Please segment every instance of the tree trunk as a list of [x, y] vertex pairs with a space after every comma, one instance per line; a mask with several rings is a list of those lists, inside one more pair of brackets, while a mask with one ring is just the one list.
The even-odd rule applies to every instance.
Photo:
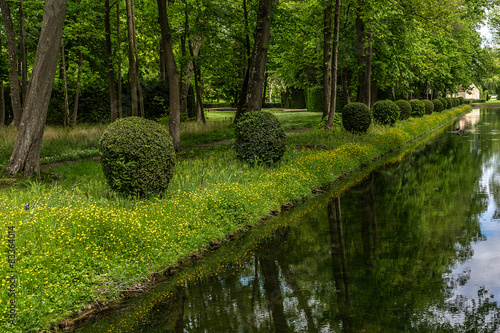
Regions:
[[235, 102], [237, 108], [236, 115], [234, 119], [234, 123], [236, 123], [238, 118], [243, 112], [243, 108], [245, 103], [249, 77], [249, 70], [251, 59], [251, 49], [249, 33], [248, 12], [247, 5], [247, 1], [243, 0], [242, 5], [243, 5], [244, 23], [245, 37], [246, 61], [246, 67], [243, 80], [242, 85], [240, 92], [236, 95]]
[[[80, 48], [79, 51], [79, 58], [78, 65], [77, 80], [76, 84], [77, 86], [74, 98], [74, 102], [72, 118], [71, 127], [73, 128], [76, 126], [79, 103], [79, 99], [81, 91], [81, 78], [82, 74], [83, 58], [83, 54]], [[80, 34], [78, 37], [78, 43], [81, 49], [82, 45], [82, 40]]]
[[67, 0], [46, 0], [45, 5], [40, 36], [35, 57], [27, 98], [13, 151], [5, 170], [9, 175], [15, 175], [22, 172], [27, 177], [40, 173], [39, 161], [45, 122], [57, 66], [59, 49], [61, 42], [64, 22], [66, 14]]
[[129, 65], [129, 73], [131, 84], [131, 116], [138, 116], [138, 107], [137, 84], [136, 75], [137, 69], [135, 56], [134, 33], [135, 35], [133, 20], [134, 20], [131, 1], [134, 0], [126, 0], [127, 14], [128, 39]]
[[[187, 103], [189, 91], [193, 74], [193, 64], [191, 59], [185, 66], [182, 62], [181, 65], [181, 80], [180, 87], [181, 85], [180, 98], [180, 114], [185, 114], [188, 118], [188, 112]], [[183, 0], [184, 6], [184, 30], [181, 36], [181, 45], [182, 56], [185, 60], [188, 56], [186, 41], [189, 28], [189, 24], [187, 4], [185, 0]]]
[[324, 118], [330, 113], [331, 91], [332, 86], [331, 81], [333, 79], [332, 74], [332, 0], [327, 0], [326, 5], [324, 11], [324, 24], [323, 28], [324, 32], [323, 59], [323, 92], [324, 102], [322, 118]]
[[111, 38], [110, 15], [110, 9], [109, 0], [105, 0], [104, 7], [105, 32], [106, 48], [107, 69], [108, 75], [108, 81], [110, 100], [110, 123], [114, 122], [117, 118], [116, 91], [115, 93], [114, 73], [112, 61], [112, 51]]
[[64, 44], [62, 41], [61, 46], [61, 56], [60, 71], [62, 76], [64, 91], [64, 122], [63, 120], [64, 129], [66, 130], [67, 125], [69, 125], [69, 106], [68, 89], [66, 72], [65, 55]]
[[179, 78], [179, 74], [173, 52], [172, 38], [167, 13], [166, 0], [157, 0], [159, 15], [160, 28], [166, 55], [168, 79], [169, 84], [170, 100], [169, 132], [172, 137], [174, 146], [177, 151], [180, 147], [180, 101]]
[[[9, 76], [11, 95], [11, 101], [13, 113], [13, 121], [10, 125], [19, 126], [23, 112], [20, 95], [20, 89], [17, 65], [17, 50], [15, 38], [15, 34], [10, 11], [8, 4], [6, 0], [0, 0], [0, 8], [4, 21], [7, 39], [8, 56]], [[55, 50], [59, 51], [59, 45], [57, 45]]]
[[262, 93], [264, 82], [264, 78], [266, 62], [270, 39], [270, 30], [274, 5], [277, 4], [277, 0], [259, 0], [259, 7], [257, 15], [257, 24], [254, 36], [254, 46], [248, 70], [248, 84], [245, 92], [241, 95], [245, 95], [244, 102], [242, 109], [237, 111], [235, 119], [237, 121], [242, 114], [248, 112], [261, 110], [262, 102]]
[[[118, 114], [119, 118], [123, 118], [122, 94], [122, 86], [121, 65], [121, 57], [120, 52], [118, 55], [118, 64], [117, 62], [118, 68]], [[120, 24], [120, 17], [119, 4], [118, 2], [116, 3], [117, 9], [116, 8], [117, 14], [117, 47], [118, 51], [122, 50], [121, 49], [121, 45]]]
[[331, 91], [331, 97], [329, 114], [329, 118], [326, 125], [327, 129], [331, 131], [333, 125], [336, 109], [337, 83], [338, 61], [338, 48], [339, 36], [340, 16], [341, 0], [336, 0], [335, 8], [334, 25], [333, 39], [332, 56]]
[[5, 124], [5, 104], [4, 85], [3, 80], [0, 80], [0, 127], [3, 127]]
[[141, 117], [145, 117], [144, 101], [143, 96], [142, 87], [140, 83], [139, 73], [139, 69], [140, 67], [139, 62], [138, 47], [136, 37], [135, 14], [135, 4], [133, 0], [132, 0], [131, 4], [132, 10], [132, 16], [133, 32], [132, 37], [133, 35], [133, 41], [135, 57], [135, 64], [136, 84], [138, 92], [139, 100], [139, 108], [141, 116]]
[[21, 0], [19, 9], [20, 21], [20, 40], [21, 62], [22, 66], [21, 67], [21, 74], [22, 86], [21, 90], [22, 94], [22, 106], [26, 101], [26, 97], [28, 86], [27, 74], [27, 70], [28, 66], [27, 61], [26, 44], [25, 39], [24, 16], [23, 5], [23, 1]]
[[203, 124], [206, 124], [206, 120], [203, 108], [203, 103], [201, 87], [201, 71], [196, 61], [195, 52], [197, 52], [197, 57], [201, 48], [202, 41], [198, 40], [195, 46], [196, 50], [193, 50], [191, 43], [189, 45], [191, 57], [192, 57], [192, 62], [194, 70], [195, 85], [196, 97], [196, 122], [202, 120]]

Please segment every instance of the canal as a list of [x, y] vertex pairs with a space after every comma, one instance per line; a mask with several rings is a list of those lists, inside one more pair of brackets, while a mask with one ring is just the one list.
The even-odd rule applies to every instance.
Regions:
[[[314, 197], [232, 241], [166, 280], [150, 292], [139, 297], [133, 297], [117, 309], [86, 322], [77, 332], [494, 332], [500, 331], [499, 299], [500, 295], [500, 109], [476, 109], [470, 113], [434, 134], [384, 158], [345, 179], [323, 194]], [[456, 128], [466, 129], [465, 134], [457, 135]]]

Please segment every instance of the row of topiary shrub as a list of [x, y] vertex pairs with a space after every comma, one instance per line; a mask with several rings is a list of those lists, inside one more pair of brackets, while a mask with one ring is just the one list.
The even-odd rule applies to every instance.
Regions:
[[434, 112], [438, 112], [455, 107], [465, 103], [464, 97], [455, 98], [447, 97], [445, 98], [439, 98], [432, 100], [423, 100], [413, 99], [409, 101], [401, 100], [394, 102], [390, 100], [383, 100], [375, 102], [371, 111], [364, 103], [351, 103], [345, 106], [342, 112], [342, 124], [345, 129], [351, 132], [362, 133], [367, 131], [371, 123], [372, 119], [376, 122], [385, 125], [394, 125], [397, 120], [404, 120], [410, 117], [421, 117], [425, 114], [429, 115]]
[[[100, 139], [101, 165], [108, 184], [112, 189], [126, 195], [143, 197], [152, 194], [161, 194], [167, 189], [168, 185], [174, 174], [176, 159], [171, 137], [165, 128], [156, 122], [140, 117], [129, 117], [119, 119], [110, 125]], [[279, 120], [272, 113], [260, 111], [261, 112], [249, 112], [243, 115], [235, 127], [235, 147], [237, 158], [251, 165], [269, 165], [280, 160], [286, 151], [286, 135]]]

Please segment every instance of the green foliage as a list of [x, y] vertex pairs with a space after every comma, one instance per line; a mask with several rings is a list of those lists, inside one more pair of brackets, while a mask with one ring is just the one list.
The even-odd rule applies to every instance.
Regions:
[[138, 117], [126, 117], [118, 120], [110, 125], [101, 138], [99, 148], [102, 155], [101, 162], [104, 174], [110, 187], [115, 191], [134, 196], [144, 196], [150, 194], [156, 194], [164, 192], [173, 176], [175, 164], [175, 154], [171, 138], [168, 132], [165, 128], [153, 121]]
[[449, 97], [445, 97], [445, 98], [447, 102], [448, 108], [452, 108], [456, 105], [454, 105], [453, 98]]
[[323, 112], [324, 102], [324, 92], [323, 87], [319, 86], [314, 86], [316, 87], [311, 87], [306, 90], [306, 107], [309, 112]]
[[448, 101], [447, 99], [443, 97], [439, 97], [438, 99], [442, 102], [443, 106], [443, 110], [449, 109], [451, 107], [448, 105]]
[[421, 101], [425, 104], [425, 114], [427, 114], [429, 115], [433, 113], [435, 108], [434, 109], [434, 105], [432, 101], [426, 99]]
[[400, 110], [397, 104], [390, 100], [382, 100], [374, 103], [372, 110], [373, 118], [376, 122], [386, 125], [393, 125], [399, 118], [400, 114]]
[[287, 88], [283, 95], [284, 103], [284, 108], [298, 109], [302, 109], [306, 107], [306, 105], [305, 94], [304, 89], [300, 89], [291, 87]]
[[412, 109], [411, 114], [412, 117], [422, 117], [425, 113], [425, 103], [417, 99], [413, 99], [409, 101], [410, 104]]
[[400, 113], [399, 119], [402, 120], [408, 119], [411, 115], [411, 110], [412, 110], [411, 106], [409, 102], [405, 100], [398, 100], [394, 103], [399, 107]]
[[457, 98], [459, 99], [459, 105], [463, 105], [465, 100], [465, 98], [461, 96]]
[[370, 126], [372, 119], [371, 113], [368, 107], [363, 103], [352, 102], [343, 107], [342, 116], [342, 124], [345, 129], [350, 132], [357, 133], [363, 133], [367, 131]]
[[440, 112], [444, 110], [444, 108], [443, 104], [440, 99], [434, 99], [435, 100], [432, 100], [433, 105], [434, 103], [434, 111], [436, 112]]
[[[338, 112], [336, 112], [334, 118], [333, 126], [342, 126], [342, 114]], [[323, 129], [325, 128], [329, 118], [328, 114], [327, 116], [322, 119], [316, 126], [318, 128]]]
[[235, 128], [235, 138], [236, 136], [235, 148], [238, 159], [252, 165], [257, 163], [267, 165], [279, 161], [285, 152], [286, 148], [286, 135], [278, 119], [272, 113], [261, 111], [245, 113], [238, 122]]

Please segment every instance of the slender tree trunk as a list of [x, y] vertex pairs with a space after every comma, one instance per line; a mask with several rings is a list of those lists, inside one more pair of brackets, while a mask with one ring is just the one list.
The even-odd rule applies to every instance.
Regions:
[[137, 84], [136, 75], [137, 68], [135, 56], [134, 33], [135, 35], [133, 20], [134, 20], [131, 1], [134, 0], [126, 0], [127, 14], [128, 39], [129, 63], [129, 73], [131, 84], [131, 116], [138, 116], [138, 107]]
[[266, 71], [264, 78], [264, 83], [262, 95], [262, 100], [264, 104], [266, 101], [266, 95], [268, 87], [268, 74]]
[[22, 89], [21, 88], [22, 96], [22, 105], [24, 105], [26, 100], [26, 96], [28, 87], [27, 72], [28, 65], [27, 64], [27, 57], [25, 37], [24, 18], [23, 1], [21, 0], [19, 9], [20, 21], [20, 43], [21, 57], [21, 61], [22, 67], [21, 65]]
[[243, 114], [243, 109], [246, 99], [246, 94], [248, 86], [249, 75], [249, 71], [251, 60], [251, 48], [249, 32], [248, 12], [247, 5], [247, 1], [243, 0], [242, 4], [243, 6], [244, 22], [245, 38], [246, 60], [246, 67], [243, 80], [242, 86], [240, 92], [236, 95], [235, 102], [237, 108], [236, 115], [234, 119], [235, 124], [240, 115]]
[[261, 110], [262, 102], [262, 93], [264, 82], [264, 77], [268, 51], [270, 40], [270, 30], [274, 5], [277, 4], [277, 0], [259, 0], [259, 7], [257, 15], [257, 24], [254, 36], [254, 46], [248, 71], [248, 83], [247, 88], [243, 95], [245, 95], [244, 103], [242, 109], [237, 111], [236, 120], [243, 114], [248, 112]]
[[[188, 112], [187, 103], [189, 91], [193, 74], [193, 64], [191, 59], [187, 64], [181, 63], [181, 81], [180, 85], [181, 89], [180, 94], [180, 113], [188, 116]], [[187, 45], [186, 41], [189, 28], [188, 8], [185, 0], [183, 0], [184, 6], [184, 30], [181, 36], [181, 46], [182, 56], [185, 60], [188, 56]]]
[[340, 16], [341, 0], [336, 0], [335, 8], [334, 25], [332, 55], [331, 92], [331, 98], [329, 114], [329, 118], [326, 125], [327, 129], [331, 131], [333, 124], [336, 110], [337, 94], [337, 83], [338, 61], [338, 50], [339, 36]]
[[199, 53], [196, 55], [198, 57], [202, 42], [201, 39], [201, 35], [196, 43], [195, 48], [198, 50], [193, 50], [193, 47], [190, 42], [189, 46], [192, 59], [192, 63], [194, 68], [195, 88], [196, 94], [196, 106], [197, 110], [196, 115], [196, 122], [202, 120], [203, 124], [206, 124], [206, 120], [203, 108], [203, 103], [201, 87], [201, 71], [196, 61], [195, 52]]
[[180, 101], [179, 78], [179, 74], [173, 52], [172, 38], [167, 13], [166, 0], [157, 0], [161, 32], [166, 54], [168, 78], [170, 95], [170, 105], [169, 128], [169, 132], [172, 137], [174, 146], [177, 151], [180, 147]]
[[30, 84], [22, 117], [13, 151], [5, 170], [11, 175], [22, 173], [27, 177], [40, 173], [39, 161], [45, 122], [57, 67], [59, 48], [61, 44], [64, 21], [66, 16], [67, 0], [46, 0], [45, 5], [40, 36], [30, 80]]
[[140, 67], [139, 62], [138, 47], [136, 37], [135, 14], [135, 4], [134, 0], [132, 0], [131, 4], [132, 10], [132, 18], [133, 18], [132, 22], [133, 26], [133, 41], [135, 57], [135, 67], [136, 81], [137, 91], [138, 89], [139, 107], [141, 117], [145, 117], [144, 100], [143, 96], [142, 87], [140, 83], [140, 77], [139, 69]]
[[272, 103], [272, 98], [273, 88], [273, 84], [272, 81], [269, 85], [269, 97], [268, 102], [271, 103]]
[[4, 84], [3, 80], [0, 80], [0, 127], [3, 127], [5, 124], [5, 101], [4, 88]]
[[116, 3], [117, 9], [116, 8], [117, 16], [117, 39], [118, 59], [117, 63], [118, 67], [118, 114], [119, 118], [123, 118], [122, 94], [122, 85], [121, 64], [121, 44], [120, 23], [120, 19], [119, 2]]
[[[20, 94], [20, 87], [17, 66], [17, 50], [15, 38], [15, 34], [10, 11], [8, 4], [6, 0], [0, 0], [0, 8], [4, 21], [7, 39], [8, 56], [9, 76], [11, 95], [11, 101], [13, 113], [13, 120], [11, 125], [15, 126], [19, 126], [23, 112]], [[55, 50], [59, 50], [59, 45], [57, 45]]]
[[74, 128], [76, 125], [79, 105], [79, 101], [81, 90], [81, 78], [82, 74], [83, 58], [83, 54], [81, 50], [82, 44], [81, 34], [78, 37], [78, 43], [80, 48], [78, 52], [79, 56], [77, 78], [76, 86], [77, 86], [74, 98], [73, 112], [72, 117], [71, 127]]
[[368, 45], [366, 48], [365, 74], [364, 79], [364, 84], [365, 88], [364, 89], [366, 92], [366, 98], [365, 103], [370, 109], [372, 105], [372, 97], [371, 90], [372, 92], [371, 83], [371, 78], [372, 56], [372, 37], [371, 32], [367, 32], [366, 35]]
[[332, 75], [332, 0], [327, 0], [326, 5], [324, 11], [324, 20], [323, 31], [324, 35], [323, 56], [323, 94], [324, 100], [323, 113], [322, 118], [324, 118], [330, 113], [331, 91], [332, 83], [331, 85]]
[[110, 109], [111, 111], [110, 116], [110, 120], [112, 124], [117, 118], [117, 106], [114, 77], [114, 73], [112, 59], [111, 31], [110, 22], [110, 9], [109, 0], [105, 0], [104, 7], [104, 15], [106, 48], [107, 70], [108, 81], [110, 100]]
[[65, 131], [68, 124], [69, 126], [69, 106], [68, 89], [66, 72], [65, 55], [64, 42], [62, 42], [61, 45], [61, 56], [60, 71], [62, 76], [64, 91], [64, 121], [63, 123]]

